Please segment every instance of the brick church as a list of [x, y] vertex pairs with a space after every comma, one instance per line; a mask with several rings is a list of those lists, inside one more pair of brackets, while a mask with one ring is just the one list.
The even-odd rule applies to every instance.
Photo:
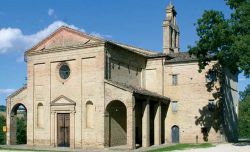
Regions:
[[[17, 144], [16, 133], [17, 126], [16, 122], [19, 107], [23, 107], [26, 113], [27, 127], [26, 144], [33, 146], [84, 148], [90, 147], [101, 148], [124, 145], [129, 149], [154, 145], [177, 143], [193, 143], [233, 141], [237, 140], [237, 112], [238, 106], [237, 83], [237, 76], [232, 75], [225, 68], [224, 77], [225, 85], [221, 86], [218, 79], [209, 91], [207, 85], [213, 78], [207, 72], [211, 66], [199, 73], [197, 59], [186, 52], [181, 52], [179, 43], [180, 33], [176, 20], [177, 13], [171, 2], [166, 8], [166, 16], [163, 22], [163, 48], [161, 53], [95, 37], [68, 27], [63, 26], [30, 49], [25, 52], [25, 57], [27, 65], [27, 84], [12, 94], [7, 99], [7, 145]], [[222, 95], [223, 104], [218, 105], [218, 99], [213, 96], [219, 90]]]

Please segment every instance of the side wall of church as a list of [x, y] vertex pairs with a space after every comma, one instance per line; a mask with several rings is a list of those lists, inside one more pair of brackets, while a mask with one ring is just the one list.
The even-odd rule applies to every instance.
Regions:
[[[165, 84], [165, 96], [170, 97], [171, 101], [167, 116], [167, 126], [168, 142], [171, 143], [172, 141], [172, 137], [171, 128], [178, 125], [179, 129], [180, 143], [201, 143], [206, 141], [213, 142], [219, 142], [223, 140], [220, 130], [220, 124], [217, 123], [220, 121], [216, 111], [212, 111], [208, 110], [208, 105], [209, 101], [214, 100], [213, 93], [215, 92], [208, 92], [206, 85], [207, 84], [205, 75], [207, 74], [204, 71], [200, 73], [198, 71], [198, 66], [197, 62], [192, 62], [188, 63], [183, 63], [167, 64], [164, 71], [165, 79], [164, 86]], [[172, 75], [177, 75], [177, 84], [173, 85]], [[175, 113], [173, 110], [174, 106], [177, 110]], [[175, 100], [177, 102], [175, 106], [173, 105]]]
[[164, 79], [163, 66], [163, 60], [162, 58], [159, 58], [155, 59], [148, 59], [147, 62], [144, 74], [145, 74], [144, 79], [144, 88], [153, 92], [155, 92], [159, 94], [163, 95], [163, 91], [164, 87], [163, 86]]
[[[28, 120], [32, 120], [28, 125], [28, 136], [33, 139], [28, 139], [28, 143], [32, 143], [35, 145], [52, 145], [56, 146], [56, 130], [55, 132], [56, 124], [56, 115], [54, 118], [51, 108], [51, 102], [62, 95], [70, 99], [76, 103], [75, 108], [70, 119], [74, 119], [70, 129], [70, 139], [74, 139], [74, 143], [71, 143], [70, 147], [79, 147], [93, 145], [102, 147], [104, 143], [104, 132], [103, 134], [104, 126], [104, 118], [102, 114], [104, 114], [104, 70], [104, 46], [99, 47], [80, 49], [67, 51], [34, 56], [28, 57], [28, 100], [31, 101], [29, 107]], [[66, 80], [62, 80], [59, 75], [59, 64], [62, 62], [66, 62], [70, 68], [70, 77]], [[61, 112], [56, 110], [56, 114]], [[86, 113], [90, 110], [90, 114]], [[94, 125], [86, 125], [88, 123]]]
[[223, 107], [222, 111], [223, 115], [223, 127], [226, 140], [226, 141], [231, 142], [237, 142], [238, 138], [238, 106], [239, 98], [237, 85], [238, 81], [237, 75], [234, 75], [230, 73], [228, 69], [224, 69], [225, 76], [224, 79], [224, 83], [222, 91], [223, 95], [224, 93]]
[[108, 71], [110, 75], [109, 78], [113, 81], [114, 81], [127, 84], [129, 85], [138, 86], [142, 87], [142, 83], [143, 69], [145, 69], [146, 59], [143, 57], [137, 54], [130, 52], [119, 47], [110, 47], [107, 49], [109, 56], [109, 63], [105, 63], [110, 65], [108, 66], [107, 67], [107, 73]]

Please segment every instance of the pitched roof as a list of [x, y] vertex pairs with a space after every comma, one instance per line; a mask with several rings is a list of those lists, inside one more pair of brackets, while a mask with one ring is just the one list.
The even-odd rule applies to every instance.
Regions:
[[148, 50], [133, 46], [125, 44], [121, 44], [123, 43], [108, 40], [107, 42], [112, 43], [110, 44], [116, 45], [123, 48], [135, 53], [140, 54], [147, 57], [148, 56], [155, 54], [157, 54], [157, 53], [156, 51]]
[[105, 82], [109, 83], [115, 86], [120, 87], [129, 91], [130, 91], [135, 94], [139, 94], [155, 98], [160, 99], [167, 101], [170, 101], [170, 98], [167, 97], [151, 91], [138, 87], [130, 85], [123, 83], [110, 80], [105, 80]]
[[[128, 45], [113, 41], [93, 36], [88, 34], [66, 26], [61, 26], [61, 27], [57, 29], [57, 30], [41, 41], [25, 52], [26, 57], [27, 56], [31, 55], [48, 53], [53, 52], [58, 52], [72, 49], [76, 48], [85, 47], [95, 47], [101, 45], [102, 45], [105, 43], [116, 45], [125, 49], [132, 52], [145, 56], [157, 53], [154, 51], [144, 49]], [[59, 46], [50, 48], [46, 48], [42, 47], [40, 47], [51, 39], [57, 34], [61, 32], [62, 31], [66, 31], [77, 35], [81, 37], [83, 37], [89, 39], [89, 41], [85, 41], [70, 45], [64, 46]]]
[[24, 85], [24, 86], [18, 89], [14, 92], [8, 96], [7, 95], [7, 99], [12, 98], [17, 95], [21, 92], [25, 90], [26, 88], [27, 90], [27, 85]]

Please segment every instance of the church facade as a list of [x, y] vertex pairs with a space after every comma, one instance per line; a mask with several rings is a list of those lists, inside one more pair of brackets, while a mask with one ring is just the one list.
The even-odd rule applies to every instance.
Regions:
[[[19, 106], [25, 107], [27, 114], [27, 145], [55, 147], [65, 146], [72, 148], [82, 148], [91, 147], [100, 148], [125, 145], [130, 149], [155, 145], [177, 143], [192, 143], [215, 142], [233, 141], [237, 140], [237, 77], [224, 70], [225, 85], [221, 86], [218, 79], [209, 91], [207, 87], [208, 80], [207, 71], [213, 66], [209, 66], [199, 74], [197, 59], [187, 53], [179, 51], [179, 31], [176, 20], [176, 11], [171, 3], [166, 9], [166, 17], [163, 23], [163, 52], [161, 53], [98, 38], [64, 26], [60, 28], [32, 48], [24, 52], [27, 64], [27, 85], [18, 90], [7, 98], [7, 144], [17, 144], [16, 129], [17, 111]], [[220, 90], [224, 101], [217, 111], [218, 102], [214, 95]]]

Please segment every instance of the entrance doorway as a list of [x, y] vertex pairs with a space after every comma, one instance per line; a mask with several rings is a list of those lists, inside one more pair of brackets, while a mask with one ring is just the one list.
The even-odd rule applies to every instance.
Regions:
[[57, 142], [59, 147], [69, 147], [70, 145], [70, 114], [66, 113], [58, 113], [57, 116]]
[[179, 143], [179, 127], [177, 126], [173, 126], [171, 130], [172, 138], [172, 143]]
[[23, 104], [19, 103], [14, 106], [13, 107], [10, 114], [10, 143], [11, 145], [22, 144], [27, 144], [27, 109]]

